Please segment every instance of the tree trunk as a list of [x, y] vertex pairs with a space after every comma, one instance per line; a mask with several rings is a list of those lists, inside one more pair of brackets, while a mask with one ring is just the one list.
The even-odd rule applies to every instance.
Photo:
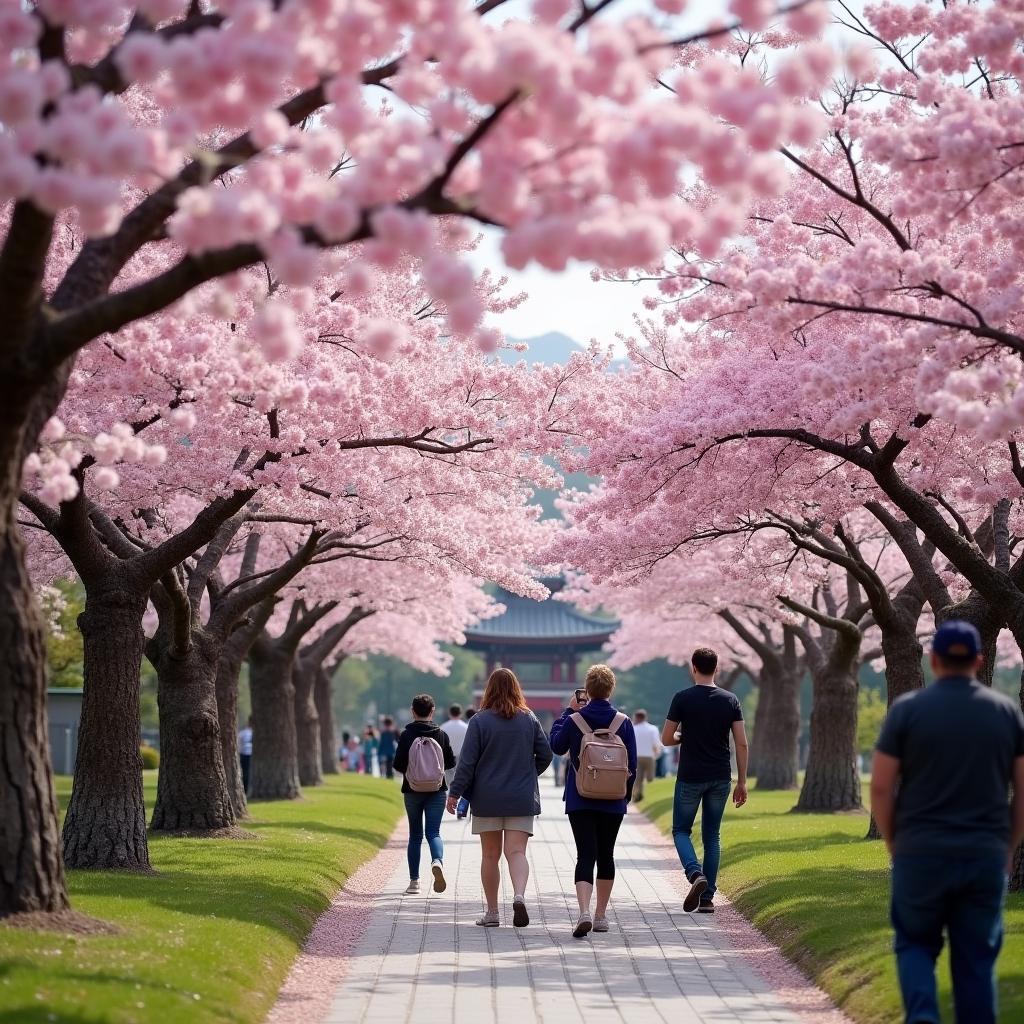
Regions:
[[140, 750], [140, 673], [144, 642], [142, 623], [148, 597], [125, 587], [113, 587], [87, 594], [85, 609], [78, 619], [83, 638], [84, 690], [73, 790], [63, 830], [64, 859], [68, 867], [149, 870]]
[[151, 824], [155, 831], [202, 833], [228, 828], [236, 822], [225, 778], [216, 692], [216, 680], [221, 644], [200, 628], [193, 628], [191, 644], [187, 652], [178, 656], [162, 630], [147, 645], [147, 653], [157, 670], [161, 747], [161, 760], [156, 803]]
[[757, 679], [758, 697], [752, 728], [748, 761], [748, 775], [753, 778], [759, 778], [762, 763], [764, 742], [768, 731], [768, 724], [773, 716], [772, 705], [776, 698], [776, 692], [774, 674], [767, 664], [762, 663], [762, 669]]
[[305, 786], [323, 785], [320, 729], [318, 710], [313, 699], [317, 673], [315, 667], [304, 664], [301, 659], [296, 658], [293, 667], [294, 707], [300, 785]]
[[[916, 636], [918, 620], [910, 621], [911, 616], [907, 616], [905, 621], [898, 620], [891, 623], [879, 620], [882, 636], [881, 644], [884, 658], [887, 695], [887, 705], [891, 707], [894, 700], [905, 694], [924, 687], [925, 681], [922, 666], [923, 648]], [[881, 834], [872, 814], [866, 838], [870, 840], [882, 839]]]
[[806, 812], [830, 812], [862, 809], [861, 785], [856, 763], [857, 703], [858, 683], [851, 671], [829, 665], [813, 673], [813, 701], [810, 724], [810, 741], [807, 767], [796, 810]]
[[66, 909], [68, 902], [60, 846], [57, 804], [54, 791], [47, 730], [46, 705], [46, 658], [44, 634], [25, 564], [22, 538], [11, 511], [14, 501], [8, 493], [3, 504], [3, 529], [0, 539], [0, 747], [0, 918], [14, 913], [36, 911], [52, 912]]
[[941, 614], [937, 616], [939, 623], [957, 619], [969, 622], [977, 628], [980, 634], [985, 661], [978, 675], [979, 680], [990, 686], [992, 685], [997, 640], [1003, 625], [1003, 619], [996, 614], [991, 604], [974, 589], [970, 594], [961, 601], [942, 610]]
[[332, 680], [325, 668], [321, 664], [317, 669], [314, 685], [314, 699], [319, 720], [320, 740], [321, 768], [323, 775], [339, 774], [337, 735], [332, 702]]
[[249, 799], [294, 799], [301, 796], [294, 711], [294, 689], [292, 678], [294, 655], [257, 641], [250, 653], [250, 684], [253, 724], [253, 754], [250, 769]]
[[916, 635], [916, 622], [909, 626], [882, 627], [881, 645], [885, 663], [885, 675], [887, 687], [887, 703], [890, 707], [894, 700], [905, 694], [924, 687], [925, 681], [922, 666], [923, 648]]
[[222, 760], [229, 799], [236, 821], [248, 816], [246, 793], [242, 779], [238, 748], [238, 710], [239, 682], [241, 667], [247, 653], [247, 646], [236, 641], [237, 630], [225, 645], [218, 662], [216, 678], [216, 693]]
[[[797, 788], [799, 763], [800, 705], [800, 677], [796, 673], [784, 670], [778, 673], [768, 672], [763, 675], [760, 683], [761, 693], [755, 718], [755, 740], [761, 735], [758, 757], [757, 790], [784, 790]], [[769, 694], [768, 706], [762, 714], [761, 702]]]

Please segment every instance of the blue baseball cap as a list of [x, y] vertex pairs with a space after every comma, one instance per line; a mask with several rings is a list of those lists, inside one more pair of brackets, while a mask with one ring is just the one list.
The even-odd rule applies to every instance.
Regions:
[[940, 657], [946, 657], [962, 660], [976, 658], [982, 651], [981, 637], [975, 626], [962, 620], [949, 620], [940, 625], [933, 637], [932, 652]]

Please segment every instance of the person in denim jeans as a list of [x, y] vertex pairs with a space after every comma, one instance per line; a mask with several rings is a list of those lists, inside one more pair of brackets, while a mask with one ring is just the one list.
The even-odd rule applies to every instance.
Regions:
[[995, 965], [1002, 944], [1004, 899], [1013, 851], [1024, 837], [1024, 716], [1017, 704], [974, 678], [983, 661], [981, 638], [973, 624], [954, 620], [943, 623], [934, 635], [931, 659], [935, 683], [894, 700], [882, 729], [875, 752], [872, 779], [872, 812], [892, 857], [891, 912], [897, 968], [907, 1024], [936, 1024], [940, 1021], [934, 966], [948, 932], [955, 1012], [958, 1024], [993, 1024], [997, 1019]]
[[[681, 746], [673, 810], [673, 840], [690, 887], [682, 905], [685, 912], [713, 913], [717, 879], [721, 856], [720, 828], [732, 786], [730, 735], [735, 742], [738, 778], [733, 797], [736, 806], [741, 807], [747, 800], [746, 779], [748, 748], [740, 702], [733, 694], [718, 687], [715, 681], [718, 665], [717, 652], [704, 647], [696, 649], [691, 658], [690, 669], [695, 685], [676, 694], [672, 701], [662, 733], [662, 742], [666, 747]], [[698, 857], [692, 841], [693, 826], [699, 810], [701, 814], [701, 832], [704, 855], [703, 864]]]
[[[410, 880], [406, 895], [419, 893], [419, 872], [422, 842], [425, 834], [430, 852], [434, 892], [443, 893], [447, 885], [443, 870], [443, 844], [440, 834], [440, 827], [445, 807], [448, 786], [443, 778], [439, 789], [433, 792], [416, 792], [411, 789], [407, 779], [403, 778], [402, 791], [409, 824], [409, 835], [407, 851]], [[455, 768], [456, 759], [448, 737], [433, 720], [435, 702], [429, 694], [420, 694], [412, 700], [413, 721], [406, 726], [399, 739], [394, 759], [394, 770], [404, 774], [408, 769], [410, 749], [414, 740], [425, 736], [437, 742], [442, 750], [445, 770]]]

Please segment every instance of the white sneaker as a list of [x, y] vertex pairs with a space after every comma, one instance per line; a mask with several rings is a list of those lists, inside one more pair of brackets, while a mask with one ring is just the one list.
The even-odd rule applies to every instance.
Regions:
[[411, 879], [404, 893], [406, 895], [417, 894], [420, 892], [418, 879]]
[[500, 923], [498, 910], [486, 910], [482, 916], [475, 921], [476, 925], [484, 927], [499, 927]]
[[593, 924], [590, 913], [582, 913], [572, 933], [574, 938], [583, 938], [592, 930]]
[[446, 890], [447, 886], [443, 871], [443, 866], [441, 860], [433, 860], [431, 867], [433, 875], [433, 889], [435, 893], [442, 893]]

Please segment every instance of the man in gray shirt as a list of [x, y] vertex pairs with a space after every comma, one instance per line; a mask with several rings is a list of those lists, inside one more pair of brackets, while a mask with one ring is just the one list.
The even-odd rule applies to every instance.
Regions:
[[978, 682], [975, 675], [983, 662], [979, 632], [967, 622], [949, 621], [940, 626], [933, 639], [931, 661], [935, 682], [892, 703], [875, 750], [871, 789], [873, 814], [892, 857], [892, 916], [898, 972], [907, 1024], [939, 1024], [934, 965], [948, 931], [957, 1024], [996, 1024], [995, 964], [1003, 938], [1002, 912], [1011, 855], [1024, 836], [1024, 716], [1016, 703]]

